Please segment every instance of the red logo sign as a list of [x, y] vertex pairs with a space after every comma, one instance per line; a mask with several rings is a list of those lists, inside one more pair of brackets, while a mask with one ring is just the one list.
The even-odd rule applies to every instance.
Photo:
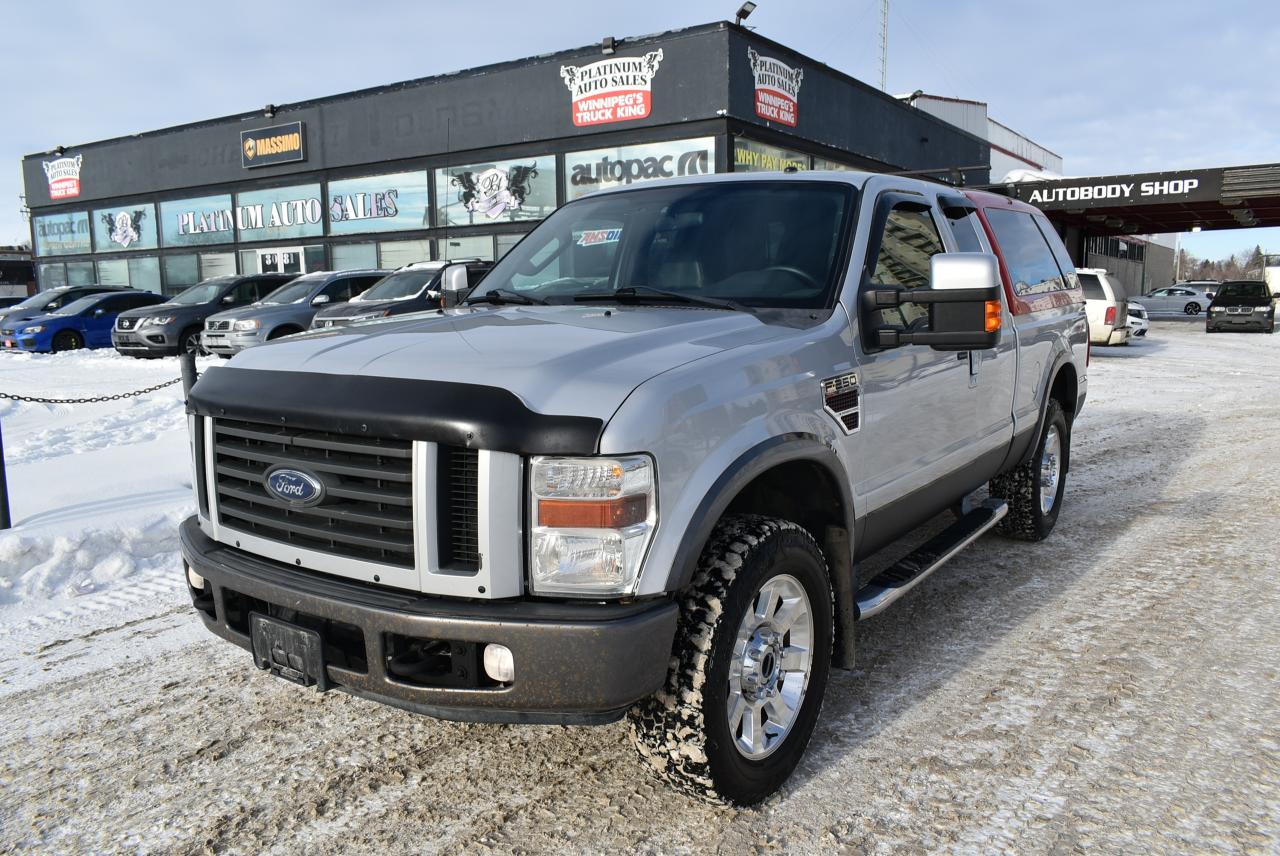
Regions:
[[774, 58], [761, 56], [752, 48], [748, 48], [748, 57], [755, 81], [755, 110], [757, 115], [764, 119], [795, 127], [798, 121], [798, 95], [804, 73], [803, 69], [793, 68]]
[[63, 157], [50, 162], [42, 162], [48, 181], [50, 198], [56, 200], [76, 197], [80, 196], [80, 173], [82, 162], [82, 155], [77, 155], [73, 157]]
[[663, 51], [659, 49], [639, 57], [614, 57], [583, 66], [561, 66], [560, 74], [571, 94], [574, 125], [580, 127], [623, 121], [642, 119], [649, 116], [652, 108], [651, 84], [663, 58]]

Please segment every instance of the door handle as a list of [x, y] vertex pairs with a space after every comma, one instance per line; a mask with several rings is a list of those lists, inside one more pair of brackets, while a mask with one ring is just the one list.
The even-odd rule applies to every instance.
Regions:
[[957, 360], [962, 361], [969, 359], [969, 351], [962, 351], [957, 354]]

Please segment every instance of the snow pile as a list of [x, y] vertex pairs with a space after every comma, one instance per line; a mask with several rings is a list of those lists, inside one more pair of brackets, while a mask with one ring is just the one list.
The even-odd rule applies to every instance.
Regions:
[[[3, 427], [13, 529], [0, 533], [0, 622], [6, 623], [35, 607], [34, 601], [60, 600], [150, 579], [170, 579], [179, 591], [178, 522], [193, 511], [189, 450], [180, 383], [143, 396], [96, 404], [52, 405], [0, 400], [0, 423]], [[177, 359], [139, 360], [123, 357], [108, 349], [44, 355], [0, 354], [0, 392], [56, 398], [92, 397], [138, 390], [179, 376]]]

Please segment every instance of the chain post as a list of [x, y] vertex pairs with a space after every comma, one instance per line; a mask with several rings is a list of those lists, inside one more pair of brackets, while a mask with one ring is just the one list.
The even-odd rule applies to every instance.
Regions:
[[0, 530], [8, 530], [11, 526], [11, 518], [7, 485], [7, 478], [4, 453], [2, 427], [0, 427]]

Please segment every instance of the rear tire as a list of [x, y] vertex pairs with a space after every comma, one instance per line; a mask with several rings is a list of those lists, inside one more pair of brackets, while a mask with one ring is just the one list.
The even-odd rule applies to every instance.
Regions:
[[67, 330], [58, 333], [54, 338], [52, 344], [52, 348], [53, 352], [58, 352], [74, 350], [78, 350], [84, 347], [84, 342], [80, 335], [73, 331]]
[[690, 588], [684, 594], [670, 669], [664, 689], [635, 705], [628, 714], [633, 740], [644, 761], [676, 790], [709, 801], [751, 806], [776, 792], [800, 762], [816, 724], [829, 672], [833, 635], [832, 591], [823, 554], [809, 533], [790, 521], [754, 515], [728, 516], [717, 526], [701, 556]]
[[1194, 316], [1200, 314], [1201, 308], [1199, 304], [1193, 301], [1185, 305], [1184, 309], [1184, 313], [1190, 316]]
[[1050, 399], [1034, 453], [1030, 460], [1011, 471], [992, 479], [989, 486], [991, 496], [1005, 499], [1010, 510], [995, 528], [998, 533], [1018, 540], [1043, 541], [1053, 530], [1061, 508], [1069, 465], [1070, 425], [1060, 404], [1056, 399]]

